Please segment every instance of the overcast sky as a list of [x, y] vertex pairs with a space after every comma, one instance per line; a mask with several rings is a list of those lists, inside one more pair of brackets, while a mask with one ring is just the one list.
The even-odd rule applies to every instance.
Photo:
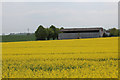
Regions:
[[70, 2], [45, 2], [47, 3], [41, 2], [14, 2], [8, 3], [10, 2], [6, 2], [2, 4], [2, 15], [2, 24], [3, 32], [1, 33], [23, 32], [27, 32], [28, 27], [30, 30], [30, 32], [34, 32], [37, 28], [39, 25], [43, 25], [44, 27], [48, 27], [52, 24], [56, 26], [57, 27], [66, 27], [64, 28], [77, 27], [81, 28], [84, 27], [101, 27], [101, 26], [106, 29], [108, 29], [114, 27], [118, 28], [118, 3], [108, 2]]

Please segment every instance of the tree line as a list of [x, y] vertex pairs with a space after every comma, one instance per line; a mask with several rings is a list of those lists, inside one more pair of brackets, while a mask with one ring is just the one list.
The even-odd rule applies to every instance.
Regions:
[[112, 36], [120, 36], [120, 29], [112, 28], [108, 30], [110, 34], [110, 38]]
[[45, 28], [41, 25], [40, 25], [35, 32], [36, 40], [44, 40], [48, 39], [46, 40], [54, 39], [52, 40], [58, 39], [58, 35], [60, 32], [60, 30], [64, 28], [62, 26], [60, 29], [55, 27], [56, 26], [52, 25], [48, 28]]
[[[49, 28], [45, 28], [41, 25], [40, 25], [35, 32], [36, 41], [37, 40], [47, 40], [54, 39], [52, 40], [58, 39], [58, 34], [61, 33], [60, 30], [65, 28], [61, 27], [62, 28], [57, 28], [53, 25], [52, 24]], [[108, 35], [104, 33], [103, 37], [109, 37], [120, 36], [120, 30], [115, 28], [111, 28], [111, 29], [105, 31], [107, 31], [111, 34], [108, 36]]]
[[103, 36], [104, 37], [115, 37], [120, 36], [120, 29], [112, 28], [107, 30], [105, 31], [107, 31], [111, 34], [108, 35], [104, 33]]

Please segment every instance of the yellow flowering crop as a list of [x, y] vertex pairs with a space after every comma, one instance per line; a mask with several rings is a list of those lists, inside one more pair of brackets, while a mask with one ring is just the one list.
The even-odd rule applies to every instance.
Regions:
[[5, 78], [117, 78], [118, 76], [118, 37], [113, 37], [115, 38], [101, 38], [81, 39], [61, 40], [40, 41], [36, 41], [18, 42], [8, 42], [2, 43], [2, 77]]

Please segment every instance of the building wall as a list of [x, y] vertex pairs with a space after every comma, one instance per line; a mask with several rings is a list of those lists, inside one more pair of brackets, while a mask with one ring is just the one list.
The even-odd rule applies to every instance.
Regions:
[[100, 32], [91, 32], [89, 33], [60, 33], [58, 36], [59, 39], [72, 39], [85, 38], [95, 38], [100, 37]]
[[100, 37], [103, 37], [103, 35], [105, 31], [106, 30], [101, 30], [100, 28], [99, 33], [100, 31]]

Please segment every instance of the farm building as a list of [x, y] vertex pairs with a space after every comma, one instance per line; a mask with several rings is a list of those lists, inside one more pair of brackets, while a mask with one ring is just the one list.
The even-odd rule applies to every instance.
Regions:
[[86, 38], [94, 38], [103, 37], [103, 35], [105, 32], [106, 31], [102, 28], [68, 28], [64, 29], [61, 29], [62, 34], [61, 32], [58, 36], [59, 39], [73, 39]]

